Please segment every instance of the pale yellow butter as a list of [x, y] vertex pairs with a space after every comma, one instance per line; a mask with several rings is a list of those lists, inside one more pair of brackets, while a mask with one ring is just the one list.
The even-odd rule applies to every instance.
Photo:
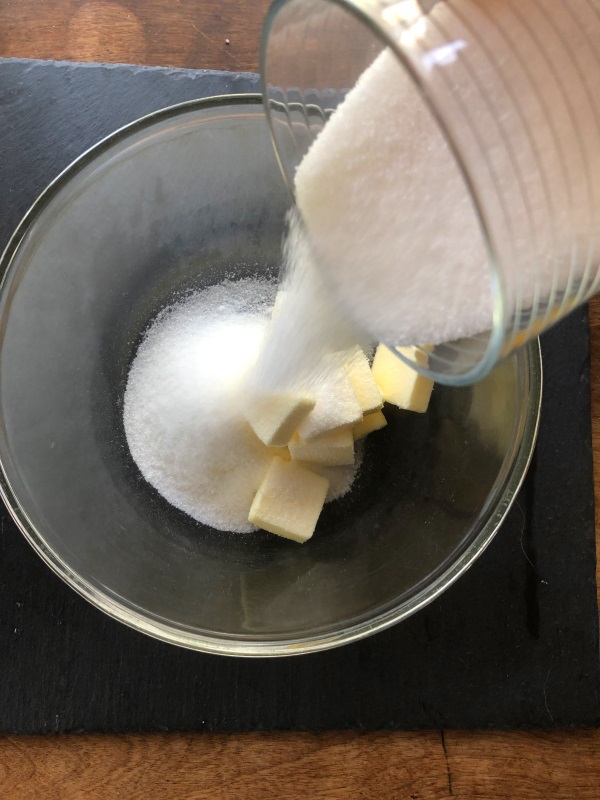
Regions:
[[291, 456], [290, 451], [288, 447], [278, 447], [269, 447], [268, 452], [273, 457], [279, 457], [285, 461], [291, 461]]
[[[421, 375], [405, 363], [384, 345], [380, 344], [377, 349], [372, 367], [373, 376], [385, 401], [404, 409], [422, 413], [427, 410], [434, 383], [432, 380]], [[427, 366], [428, 355], [415, 347], [406, 347], [396, 349], [407, 357], [415, 359], [421, 366]]]
[[383, 404], [381, 393], [375, 381], [367, 358], [361, 348], [358, 346], [350, 351], [346, 359], [345, 368], [349, 379], [363, 414], [368, 414], [379, 410]]
[[320, 436], [305, 442], [296, 437], [290, 442], [289, 449], [292, 460], [306, 462], [328, 466], [346, 466], [354, 463], [354, 438], [350, 426]]
[[325, 501], [329, 486], [328, 480], [294, 461], [286, 462], [278, 457], [274, 457], [252, 503], [248, 518], [251, 523], [271, 533], [302, 543], [312, 536]]
[[267, 395], [255, 395], [250, 397], [245, 409], [245, 416], [258, 437], [265, 445], [283, 447], [287, 446], [297, 428], [315, 407], [315, 399], [310, 394], [300, 395], [285, 393]]
[[353, 436], [355, 441], [365, 437], [371, 433], [384, 427], [387, 425], [387, 421], [382, 411], [380, 410], [373, 413], [367, 414], [364, 416], [363, 420], [356, 424], [353, 429]]

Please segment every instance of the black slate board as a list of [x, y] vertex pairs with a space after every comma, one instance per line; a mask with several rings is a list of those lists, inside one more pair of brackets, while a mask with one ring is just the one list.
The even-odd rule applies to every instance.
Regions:
[[[588, 726], [598, 724], [600, 714], [587, 313], [582, 309], [544, 337], [545, 394], [537, 456], [526, 483], [500, 534], [473, 568], [439, 600], [404, 623], [363, 642], [322, 654], [278, 660], [248, 661], [196, 654], [151, 640], [105, 617], [60, 582], [36, 557], [3, 509], [0, 519], [0, 732], [124, 731], [367, 728], [513, 727]], [[117, 127], [162, 106], [202, 96], [257, 90], [257, 76], [134, 67], [0, 60], [0, 248], [40, 190], [78, 154]]]

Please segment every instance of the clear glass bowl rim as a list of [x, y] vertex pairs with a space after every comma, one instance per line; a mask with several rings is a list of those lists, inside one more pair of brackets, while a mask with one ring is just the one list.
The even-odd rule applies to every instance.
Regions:
[[[456, 581], [484, 551], [497, 533], [521, 486], [533, 454], [538, 429], [542, 394], [542, 366], [540, 345], [537, 338], [518, 353], [517, 358], [525, 359], [528, 370], [530, 403], [521, 410], [522, 439], [513, 450], [508, 476], [488, 504], [487, 520], [470, 544], [442, 574], [413, 597], [371, 618], [341, 629], [334, 634], [317, 634], [296, 639], [289, 638], [281, 641], [265, 641], [228, 638], [224, 635], [210, 635], [187, 628], [167, 624], [101, 591], [72, 570], [48, 545], [42, 532], [35, 527], [13, 491], [5, 464], [0, 462], [0, 495], [13, 519], [29, 544], [58, 577], [94, 606], [125, 625], [159, 640], [189, 649], [213, 654], [248, 657], [273, 657], [303, 654], [325, 650], [356, 641], [383, 630], [405, 619], [433, 601]], [[176, 104], [142, 117], [112, 133], [87, 150], [62, 171], [41, 193], [19, 223], [0, 259], [0, 294], [4, 289], [13, 261], [26, 234], [54, 197], [84, 168], [109, 149], [150, 126], [176, 117], [184, 112], [231, 105], [262, 105], [262, 95], [250, 93], [218, 96]]]

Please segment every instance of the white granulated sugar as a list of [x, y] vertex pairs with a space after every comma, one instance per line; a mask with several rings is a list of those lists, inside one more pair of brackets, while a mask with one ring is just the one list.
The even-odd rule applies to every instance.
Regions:
[[[517, 330], [580, 291], [578, 301], [598, 287], [597, 267], [600, 256], [600, 133], [597, 117], [598, 101], [589, 89], [600, 84], [600, 25], [586, 3], [553, 4], [551, 9], [535, 2], [491, 3], [457, 0], [434, 3], [426, 14], [421, 4], [407, 0], [396, 5], [401, 25], [397, 34], [408, 60], [419, 61], [424, 89], [440, 118], [436, 119], [405, 68], [386, 48], [360, 77], [300, 162], [295, 176], [296, 200], [324, 274], [349, 313], [377, 339], [400, 345], [439, 344], [486, 332], [493, 328], [493, 292], [498, 292], [506, 322]], [[451, 138], [469, 179], [494, 253], [490, 259], [467, 183], [448, 142]]]
[[[276, 291], [275, 285], [266, 281], [241, 280], [236, 282], [229, 281], [189, 296], [160, 314], [149, 329], [131, 366], [124, 401], [124, 427], [131, 454], [145, 479], [173, 505], [200, 522], [220, 530], [247, 532], [255, 529], [247, 520], [249, 508], [274, 452], [258, 440], [243, 416], [244, 393], [249, 372], [254, 365], [264, 340]], [[348, 491], [355, 473], [340, 467], [333, 472], [331, 500]]]
[[191, 296], [162, 313], [152, 325], [139, 349], [129, 374], [124, 403], [124, 427], [131, 453], [144, 477], [172, 504], [198, 521], [221, 530], [248, 531], [253, 528], [247, 521], [248, 510], [270, 459], [269, 451], [253, 434], [239, 410], [241, 382], [254, 363], [263, 339], [269, 308], [275, 296], [275, 287], [267, 282], [246, 281], [228, 282]]
[[280, 391], [300, 392], [312, 395], [315, 400], [315, 409], [299, 424], [298, 433], [302, 439], [309, 440], [329, 431], [356, 423], [362, 419], [362, 411], [345, 369], [348, 350], [360, 342], [367, 352], [370, 345], [363, 332], [348, 316], [322, 278], [300, 218], [296, 212], [289, 215], [289, 231], [285, 242], [282, 284], [267, 335], [249, 384], [250, 388], [264, 394]]
[[[360, 343], [368, 350], [363, 331], [354, 324], [324, 281], [320, 266], [316, 262], [299, 215], [295, 211], [288, 217], [289, 227], [284, 246], [281, 287], [269, 332], [253, 375], [254, 384], [264, 393], [292, 389], [323, 392], [327, 382], [331, 383], [343, 361], [331, 358], [333, 353], [340, 353]], [[335, 398], [330, 392], [332, 403]]]
[[295, 179], [297, 202], [315, 249], [339, 297], [349, 311], [376, 339], [407, 345], [424, 342], [439, 343], [487, 330], [491, 324], [491, 293], [488, 260], [475, 212], [461, 175], [441, 133], [403, 67], [389, 51], [384, 51], [359, 79], [312, 146], [298, 168]]

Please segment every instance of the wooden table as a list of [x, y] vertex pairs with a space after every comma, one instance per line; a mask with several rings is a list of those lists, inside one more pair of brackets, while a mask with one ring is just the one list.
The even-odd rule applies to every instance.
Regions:
[[[434, 732], [229, 734], [30, 737], [0, 737], [0, 799], [36, 798], [74, 800], [93, 798], [130, 800], [223, 798], [341, 800], [429, 800], [453, 797], [498, 800], [528, 800], [532, 798], [596, 800], [600, 797], [600, 731], [510, 732]], [[268, 0], [0, 0], [0, 57], [13, 57], [122, 62], [183, 67], [256, 71], [260, 29]], [[592, 367], [594, 456], [597, 464], [600, 453], [600, 300], [592, 302]], [[597, 516], [600, 509], [600, 480], [595, 477]]]

